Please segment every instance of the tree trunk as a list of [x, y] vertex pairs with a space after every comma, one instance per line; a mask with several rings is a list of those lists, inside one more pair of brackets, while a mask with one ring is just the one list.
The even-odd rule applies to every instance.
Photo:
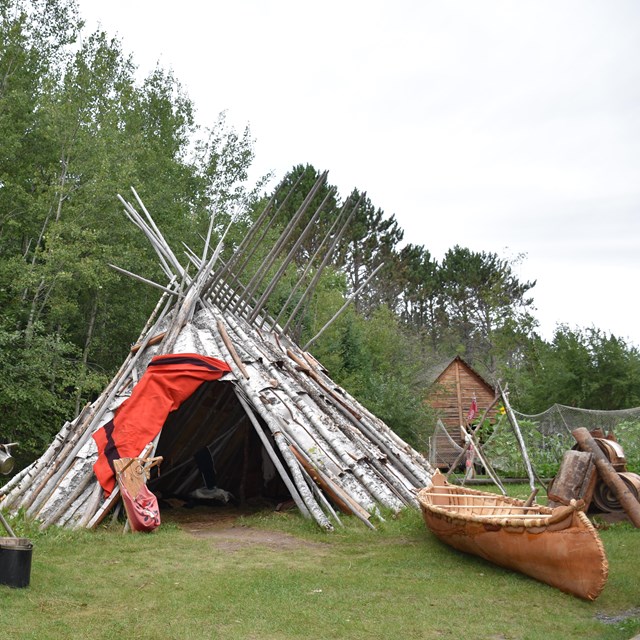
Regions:
[[[88, 361], [88, 357], [92, 340], [98, 308], [98, 297], [96, 293], [94, 297], [90, 315], [82, 358], [82, 366], [81, 383], [86, 377], [86, 372]], [[80, 406], [82, 394], [82, 384], [79, 383], [76, 398], [75, 412], [74, 416], [78, 415], [80, 411]]]

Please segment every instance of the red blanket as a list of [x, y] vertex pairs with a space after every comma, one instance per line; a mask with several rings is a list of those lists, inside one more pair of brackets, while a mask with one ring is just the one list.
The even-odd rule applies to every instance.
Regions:
[[115, 485], [115, 474], [112, 461], [122, 457], [138, 457], [145, 446], [152, 441], [161, 430], [170, 412], [176, 410], [203, 382], [217, 380], [231, 370], [224, 361], [209, 357], [186, 353], [184, 354], [170, 354], [154, 357], [143, 375], [134, 388], [130, 397], [118, 407], [112, 420], [92, 434], [98, 449], [98, 458], [94, 466], [94, 471], [107, 496], [111, 493]]

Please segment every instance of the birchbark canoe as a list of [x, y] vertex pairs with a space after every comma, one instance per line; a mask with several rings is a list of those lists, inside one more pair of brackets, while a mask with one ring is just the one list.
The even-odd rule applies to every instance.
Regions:
[[584, 502], [572, 500], [570, 505], [552, 508], [536, 504], [529, 506], [521, 500], [449, 484], [441, 473], [436, 472], [432, 479], [432, 486], [421, 490], [417, 496], [427, 528], [443, 542], [458, 550], [475, 555], [500, 566], [520, 572], [580, 598], [595, 600], [603, 590], [608, 576], [608, 564], [603, 545], [596, 530], [582, 510]]

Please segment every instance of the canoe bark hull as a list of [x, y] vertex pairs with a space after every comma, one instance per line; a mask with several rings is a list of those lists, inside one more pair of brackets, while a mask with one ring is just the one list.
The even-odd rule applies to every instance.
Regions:
[[[499, 519], [479, 522], [456, 513], [443, 513], [444, 505], [427, 505], [420, 492], [418, 497], [427, 528], [442, 541], [455, 549], [478, 556], [497, 565], [520, 572], [573, 595], [589, 600], [595, 600], [604, 588], [608, 575], [608, 564], [603, 545], [596, 530], [582, 511], [573, 511], [564, 520], [548, 526], [519, 526], [512, 519], [509, 525], [500, 524]], [[488, 493], [494, 501], [496, 495]]]

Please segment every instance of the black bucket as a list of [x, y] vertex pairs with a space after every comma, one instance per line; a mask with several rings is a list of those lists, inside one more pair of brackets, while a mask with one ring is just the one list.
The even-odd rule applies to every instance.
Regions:
[[29, 539], [25, 538], [2, 537], [0, 540], [0, 585], [6, 585], [11, 587], [20, 588], [29, 586], [33, 545]]

